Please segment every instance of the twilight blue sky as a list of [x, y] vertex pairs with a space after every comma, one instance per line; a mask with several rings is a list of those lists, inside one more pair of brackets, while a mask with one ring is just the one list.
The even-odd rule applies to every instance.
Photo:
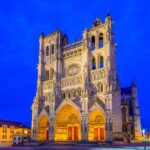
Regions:
[[118, 45], [117, 52], [117, 68], [122, 87], [130, 85], [133, 76], [135, 76], [138, 87], [138, 95], [140, 106], [141, 116], [143, 128], [150, 129], [150, 74], [150, 19], [150, 5], [148, 0], [93, 0], [48, 0], [27, 0], [23, 1], [17, 0], [3, 0], [0, 4], [0, 118], [19, 121], [30, 124], [31, 116], [31, 105], [36, 91], [37, 69], [36, 69], [38, 61], [38, 40], [41, 32], [47, 33], [52, 32], [57, 28], [59, 28], [64, 32], [68, 34], [70, 42], [80, 38], [85, 27], [90, 27], [95, 18], [99, 16], [103, 22], [107, 11], [111, 13], [114, 23], [115, 41]]

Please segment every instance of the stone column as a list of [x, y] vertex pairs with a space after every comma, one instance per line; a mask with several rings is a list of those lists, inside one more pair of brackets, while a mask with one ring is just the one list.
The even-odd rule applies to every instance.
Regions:
[[54, 117], [51, 117], [50, 120], [49, 133], [49, 141], [52, 141], [53, 143], [54, 139], [54, 130], [55, 132], [54, 123]]
[[87, 117], [88, 119], [87, 115], [82, 114], [81, 128], [81, 140], [84, 141], [88, 141], [88, 121]]
[[108, 142], [108, 143], [113, 141], [113, 134], [112, 136], [113, 132], [112, 121], [112, 116], [110, 112], [107, 112], [106, 125], [106, 142]]
[[38, 106], [36, 102], [34, 102], [32, 106], [32, 137], [31, 137], [33, 141], [36, 141], [37, 140], [38, 130]]
[[32, 127], [32, 136], [31, 137], [32, 141], [37, 141], [38, 140], [37, 137], [38, 133], [38, 129], [37, 124], [39, 124], [35, 121], [33, 126]]

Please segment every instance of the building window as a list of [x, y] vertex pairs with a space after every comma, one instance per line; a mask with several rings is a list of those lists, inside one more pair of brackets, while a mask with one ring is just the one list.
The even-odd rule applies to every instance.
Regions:
[[96, 68], [96, 62], [94, 57], [92, 60], [92, 70], [95, 70]]
[[14, 131], [14, 126], [10, 126], [10, 133], [12, 133], [13, 135]]
[[103, 33], [100, 33], [99, 38], [99, 48], [102, 48], [103, 46]]
[[7, 125], [2, 125], [3, 134], [4, 133], [8, 132], [7, 131]]
[[95, 50], [95, 36], [92, 36], [91, 41], [91, 50]]
[[124, 106], [122, 109], [122, 119], [123, 123], [122, 128], [123, 132], [127, 132], [126, 117], [126, 108]]
[[100, 91], [103, 92], [103, 85], [101, 85]]
[[52, 44], [51, 50], [51, 54], [54, 54], [54, 44]]
[[49, 70], [46, 70], [46, 80], [49, 80]]
[[65, 98], [65, 93], [63, 93], [63, 98]]
[[102, 56], [101, 55], [100, 60], [99, 67], [102, 68], [104, 67], [104, 61]]
[[7, 139], [7, 137], [8, 136], [4, 135], [3, 134], [2, 139]]
[[78, 94], [78, 96], [81, 96], [82, 92], [81, 94], [81, 89], [79, 89]]
[[47, 46], [46, 49], [46, 56], [49, 56], [49, 46]]
[[50, 72], [50, 80], [52, 80], [54, 76], [54, 69], [51, 69]]

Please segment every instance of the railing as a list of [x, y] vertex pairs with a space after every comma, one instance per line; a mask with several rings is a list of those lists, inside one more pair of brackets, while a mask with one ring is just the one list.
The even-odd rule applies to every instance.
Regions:
[[82, 40], [80, 41], [78, 41], [70, 44], [63, 47], [64, 51], [66, 50], [70, 50], [70, 49], [78, 47], [82, 45]]
[[99, 69], [95, 70], [91, 70], [91, 80], [99, 80], [105, 77], [106, 75], [105, 70], [103, 69]]
[[78, 85], [82, 84], [82, 82], [83, 80], [81, 75], [76, 75], [78, 76], [73, 76], [62, 78], [61, 83], [62, 89], [64, 87]]

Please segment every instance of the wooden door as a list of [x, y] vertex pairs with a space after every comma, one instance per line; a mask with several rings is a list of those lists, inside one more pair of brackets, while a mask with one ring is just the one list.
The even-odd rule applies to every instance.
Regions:
[[98, 128], [94, 128], [94, 140], [97, 141], [98, 139]]
[[100, 128], [100, 140], [104, 140], [104, 128]]
[[78, 126], [74, 126], [74, 140], [78, 140]]
[[72, 140], [72, 127], [70, 125], [68, 128], [68, 139], [69, 141]]

